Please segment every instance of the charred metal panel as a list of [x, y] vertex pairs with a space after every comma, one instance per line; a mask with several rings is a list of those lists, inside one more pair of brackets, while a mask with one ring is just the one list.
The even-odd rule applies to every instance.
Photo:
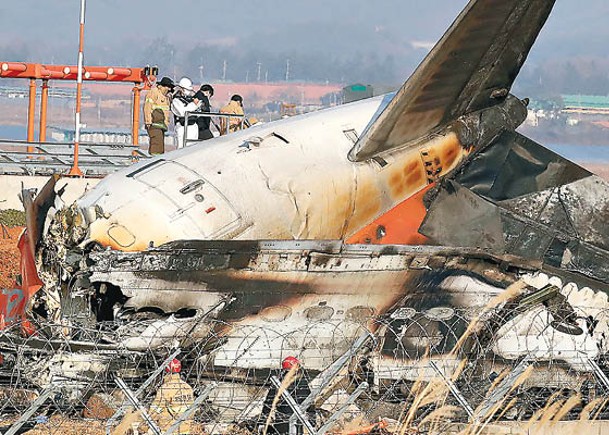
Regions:
[[43, 235], [44, 224], [49, 210], [53, 205], [56, 197], [55, 186], [59, 177], [57, 176], [52, 176], [43, 187], [37, 196], [34, 191], [28, 190], [22, 191], [23, 204], [26, 212], [28, 235], [30, 238], [30, 245], [34, 250], [39, 244]]
[[484, 249], [491, 249], [497, 253], [504, 253], [503, 227], [500, 212], [492, 203], [481, 198], [455, 182], [447, 180], [435, 198], [433, 205], [422, 224], [420, 232], [434, 241], [449, 246], [473, 246]]
[[[609, 184], [597, 176], [591, 176], [553, 189], [523, 197], [501, 202], [501, 206], [515, 213], [533, 217], [541, 223], [552, 227], [568, 234], [575, 235], [585, 241], [605, 250], [609, 250], [609, 234], [607, 217], [609, 216]], [[535, 209], [530, 209], [528, 203], [536, 204]]]
[[[331, 245], [329, 251], [321, 252], [325, 244], [319, 243], [314, 251], [293, 249], [298, 242], [276, 243], [269, 250], [258, 246], [258, 253], [252, 253], [253, 244], [241, 242], [223, 242], [224, 250], [218, 242], [199, 242], [188, 244], [191, 249], [158, 248], [141, 253], [126, 253], [118, 251], [103, 251], [90, 254], [91, 265], [87, 271], [90, 283], [105, 282], [120, 287], [124, 295], [132, 300], [127, 305], [144, 307], [148, 303], [171, 312], [176, 306], [206, 308], [216, 304], [220, 296], [239, 295], [239, 301], [232, 304], [227, 311], [239, 312], [241, 316], [255, 313], [261, 309], [278, 304], [291, 307], [295, 299], [308, 295], [350, 295], [353, 305], [366, 305], [365, 301], [371, 297], [379, 300], [374, 304], [385, 308], [401, 295], [414, 291], [419, 285], [416, 276], [431, 270], [476, 270], [476, 261], [460, 261], [461, 253], [436, 248], [398, 247], [392, 252], [384, 253], [382, 249], [345, 245], [341, 251], [334, 253]], [[247, 265], [233, 261], [232, 257], [240, 257], [245, 254], [251, 259]], [[155, 260], [152, 268], [150, 259]], [[305, 243], [311, 247], [314, 243]]]
[[[420, 231], [435, 243], [456, 246], [482, 247], [498, 254], [509, 254], [542, 261], [551, 266], [580, 273], [609, 284], [609, 255], [607, 251], [596, 247], [578, 238], [576, 233], [566, 233], [557, 228], [531, 220], [526, 216], [515, 214], [472, 194], [461, 186], [456, 189], [452, 185], [451, 192], [461, 192], [460, 197], [469, 195], [470, 203], [462, 203], [457, 210], [459, 214], [450, 219], [446, 218], [455, 212], [451, 207], [457, 195], [444, 192], [436, 197], [422, 226]], [[481, 209], [487, 210], [488, 214], [481, 213]], [[499, 223], [496, 216], [500, 217]]]
[[435, 128], [462, 115], [487, 108], [504, 101], [538, 34], [553, 8], [555, 0], [477, 0], [470, 3], [407, 82], [403, 86], [380, 116], [369, 125], [348, 155], [352, 161], [363, 161], [380, 152], [397, 147], [428, 134]]
[[429, 211], [419, 231], [435, 243], [453, 246], [480, 247], [499, 254], [510, 254], [543, 261], [552, 266], [583, 274], [609, 283], [609, 231], [606, 226], [609, 219], [609, 184], [573, 163], [545, 149], [536, 143], [513, 132], [505, 132], [490, 146], [477, 153], [449, 178], [444, 180], [438, 190], [428, 195]]
[[407, 255], [385, 255], [377, 257], [346, 255], [325, 254], [319, 253], [313, 253], [310, 257], [310, 264], [308, 270], [311, 272], [330, 272], [334, 273], [341, 272], [359, 272], [370, 271], [395, 270], [393, 271], [408, 269], [412, 257]]
[[576, 181], [591, 176], [590, 172], [571, 162], [531, 140], [513, 131], [505, 131], [489, 145], [475, 154], [451, 176], [455, 181], [471, 190], [475, 193], [494, 201], [501, 201], [518, 197]]

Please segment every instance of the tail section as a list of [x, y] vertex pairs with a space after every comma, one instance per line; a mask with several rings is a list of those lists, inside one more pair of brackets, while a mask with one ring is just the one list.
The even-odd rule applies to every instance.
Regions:
[[367, 128], [348, 155], [351, 161], [367, 160], [379, 153], [403, 146], [412, 141], [432, 133], [439, 127], [465, 114], [491, 107], [505, 100], [531, 48], [554, 6], [555, 0], [471, 0], [464, 10], [430, 53], [385, 109]]

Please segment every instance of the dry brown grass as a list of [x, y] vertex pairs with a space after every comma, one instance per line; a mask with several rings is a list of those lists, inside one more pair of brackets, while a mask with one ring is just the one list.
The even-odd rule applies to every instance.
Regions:
[[296, 379], [298, 372], [298, 367], [294, 366], [284, 377], [282, 381], [279, 389], [273, 400], [272, 405], [263, 430], [263, 435], [266, 435], [270, 424], [274, 420], [274, 416], [276, 412], [277, 405], [280, 400], [282, 395]]

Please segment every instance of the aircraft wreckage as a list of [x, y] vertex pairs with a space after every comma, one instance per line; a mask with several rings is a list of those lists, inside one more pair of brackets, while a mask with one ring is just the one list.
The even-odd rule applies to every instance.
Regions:
[[[56, 177], [36, 197], [25, 195], [28, 217], [27, 238], [42, 287], [28, 302], [35, 321], [57, 323], [45, 329], [46, 340], [20, 351], [31, 356], [31, 369], [23, 368], [28, 384], [42, 386], [54, 375], [117, 372], [137, 377], [132, 356], [144, 352], [165, 356], [171, 348], [191, 349], [188, 375], [204, 380], [219, 379], [237, 389], [245, 383], [260, 385], [286, 355], [296, 355], [310, 372], [322, 373], [365, 333], [374, 337], [349, 369], [372, 385], [379, 401], [406, 400], [410, 384], [436, 376], [432, 366], [446, 375], [454, 372], [462, 357], [468, 360], [468, 381], [462, 391], [467, 400], [479, 404], [498, 373], [525, 360], [534, 362], [537, 371], [521, 387], [548, 396], [565, 389], [576, 392], [586, 403], [606, 393], [609, 316], [609, 185], [598, 177], [514, 131], [525, 120], [528, 102], [508, 93], [555, 1], [551, 0], [472, 0], [398, 93], [254, 127], [151, 159], [109, 176], [72, 206], [57, 206]], [[55, 348], [54, 342], [69, 346], [60, 354], [40, 353], [40, 348]], [[26, 283], [35, 283], [35, 277], [23, 276]]]

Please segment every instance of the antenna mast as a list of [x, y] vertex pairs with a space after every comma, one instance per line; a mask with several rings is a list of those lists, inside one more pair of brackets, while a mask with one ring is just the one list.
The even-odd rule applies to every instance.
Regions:
[[288, 81], [289, 81], [290, 71], [290, 59], [287, 59], [286, 66], [286, 71], [285, 80]]

